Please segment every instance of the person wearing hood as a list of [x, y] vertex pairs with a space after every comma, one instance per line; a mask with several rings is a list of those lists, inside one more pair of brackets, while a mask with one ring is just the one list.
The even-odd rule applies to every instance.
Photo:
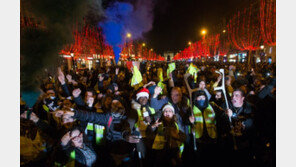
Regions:
[[63, 114], [63, 118], [67, 119], [68, 118], [73, 118], [82, 121], [93, 123], [104, 126], [106, 131], [104, 137], [106, 149], [108, 152], [107, 154], [112, 157], [111, 163], [115, 163], [116, 166], [122, 163], [124, 158], [128, 157], [132, 149], [132, 145], [129, 143], [138, 143], [139, 141], [138, 137], [134, 135], [131, 135], [130, 125], [128, 124], [125, 108], [122, 99], [118, 98], [112, 100], [110, 112], [99, 113], [83, 111], [78, 109], [71, 109], [71, 111], [57, 111], [58, 114]]
[[193, 115], [189, 117], [189, 121], [193, 124], [193, 129], [195, 133], [194, 140], [196, 140], [197, 150], [198, 156], [196, 160], [198, 160], [200, 164], [205, 165], [212, 161], [212, 157], [217, 157], [218, 147], [217, 143], [220, 138], [228, 133], [230, 128], [227, 125], [227, 116], [222, 108], [221, 108], [214, 103], [209, 101], [205, 91], [199, 90], [193, 94]]

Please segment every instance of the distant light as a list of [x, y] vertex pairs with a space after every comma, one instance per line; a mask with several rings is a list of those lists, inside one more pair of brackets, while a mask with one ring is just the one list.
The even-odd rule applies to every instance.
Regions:
[[188, 43], [188, 45], [191, 45], [192, 44], [190, 40]]
[[127, 35], [127, 38], [131, 38], [131, 33], [127, 33], [126, 37]]
[[92, 60], [94, 58], [92, 57], [87, 57], [87, 59]]
[[144, 47], [147, 45], [144, 43], [141, 45]]
[[223, 33], [226, 33], [226, 30], [223, 30]]
[[263, 49], [264, 49], [264, 45], [261, 45], [260, 48]]
[[149, 49], [152, 51], [153, 51], [153, 48]]
[[202, 35], [206, 35], [207, 31], [206, 29], [203, 29], [201, 32]]
[[72, 56], [70, 57], [74, 57], [74, 53], [69, 54]]
[[72, 56], [69, 55], [63, 55], [64, 58], [68, 58]]

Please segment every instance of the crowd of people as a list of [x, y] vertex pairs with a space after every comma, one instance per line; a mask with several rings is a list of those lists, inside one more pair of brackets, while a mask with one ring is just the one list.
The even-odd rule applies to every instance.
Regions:
[[[32, 108], [28, 107], [21, 97], [20, 128], [20, 152], [21, 166], [104, 166], [108, 167], [119, 166], [161, 167], [166, 166], [234, 166], [275, 166], [275, 121], [276, 81], [275, 64], [260, 63], [250, 69], [244, 64], [185, 62], [150, 62], [132, 63], [140, 71], [140, 77], [136, 76], [137, 72], [125, 63], [119, 66], [102, 64], [95, 69], [85, 69], [69, 70], [65, 67], [60, 67], [55, 74], [49, 74], [42, 81], [39, 89], [42, 93]], [[224, 75], [217, 73], [220, 69], [224, 69]]]

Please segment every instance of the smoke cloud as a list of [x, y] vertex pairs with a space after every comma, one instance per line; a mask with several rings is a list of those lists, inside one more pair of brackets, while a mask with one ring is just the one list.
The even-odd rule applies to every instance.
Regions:
[[101, 26], [106, 37], [108, 44], [112, 45], [115, 56], [116, 63], [118, 62], [121, 50], [119, 46], [123, 44], [126, 39], [126, 33], [132, 33], [132, 40], [142, 38], [143, 33], [150, 31], [152, 29], [153, 19], [153, 12], [154, 4], [152, 0], [137, 0], [134, 6], [130, 3], [126, 2], [115, 2], [109, 7], [105, 11], [105, 20], [98, 25]]

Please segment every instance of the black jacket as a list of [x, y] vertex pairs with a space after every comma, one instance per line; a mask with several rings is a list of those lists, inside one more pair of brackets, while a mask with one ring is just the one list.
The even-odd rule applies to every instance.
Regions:
[[77, 110], [75, 110], [75, 113], [74, 118], [79, 120], [82, 121], [99, 124], [100, 125], [105, 126], [106, 130], [104, 136], [106, 140], [106, 146], [108, 151], [114, 153], [119, 154], [123, 154], [129, 152], [131, 148], [131, 144], [126, 141], [125, 138], [127, 135], [131, 134], [130, 126], [125, 115], [117, 117], [110, 113], [101, 113], [89, 112]]
[[[86, 166], [86, 159], [82, 151], [79, 149], [70, 145], [71, 144], [67, 144], [69, 145], [63, 146], [62, 147], [61, 153], [62, 152], [67, 156], [63, 156], [66, 157], [67, 161], [66, 162], [72, 161], [71, 160], [71, 152], [74, 151], [75, 151], [75, 167]], [[86, 142], [84, 142], [85, 146], [89, 148], [94, 154], [96, 154], [90, 143]], [[94, 164], [91, 166], [94, 166], [95, 162]], [[65, 161], [64, 162], [65, 164]]]

